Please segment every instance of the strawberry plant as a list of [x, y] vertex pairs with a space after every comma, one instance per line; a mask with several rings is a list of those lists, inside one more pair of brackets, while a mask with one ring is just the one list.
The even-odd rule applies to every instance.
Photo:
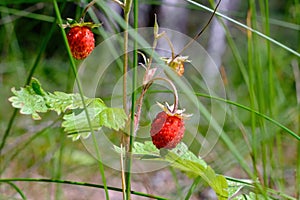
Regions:
[[[262, 101], [263, 88], [259, 86], [257, 95], [255, 88], [255, 78], [252, 71], [259, 58], [255, 64], [249, 59], [249, 78], [244, 78], [250, 94], [250, 107], [226, 99], [227, 91], [226, 73], [214, 65], [208, 53], [195, 41], [204, 33], [216, 14], [221, 18], [232, 19], [217, 12], [222, 0], [212, 4], [213, 10], [194, 1], [189, 1], [195, 10], [203, 7], [212, 13], [203, 28], [193, 38], [187, 37], [159, 26], [160, 18], [153, 14], [153, 28], [139, 28], [139, 1], [135, 0], [122, 1], [114, 0], [110, 2], [122, 10], [122, 15], [112, 11], [107, 2], [93, 0], [85, 5], [79, 20], [63, 19], [62, 7], [69, 5], [53, 0], [54, 13], [52, 30], [60, 31], [65, 53], [68, 57], [70, 69], [74, 78], [74, 91], [55, 90], [42, 86], [44, 81], [35, 71], [42, 54], [38, 56], [36, 63], [30, 71], [26, 83], [23, 87], [11, 86], [11, 94], [8, 100], [15, 111], [5, 132], [0, 147], [0, 153], [7, 143], [16, 116], [20, 114], [30, 116], [35, 121], [35, 125], [42, 124], [44, 119], [53, 115], [58, 118], [49, 127], [53, 128], [58, 120], [60, 125], [54, 128], [62, 132], [58, 140], [69, 141], [71, 145], [78, 145], [80, 139], [90, 156], [88, 160], [85, 153], [72, 153], [72, 159], [88, 166], [97, 164], [97, 169], [93, 171], [92, 178], [99, 172], [102, 178], [98, 184], [63, 179], [59, 174], [52, 178], [1, 178], [0, 183], [9, 183], [22, 198], [27, 199], [15, 182], [47, 182], [97, 188], [105, 193], [105, 199], [113, 199], [111, 191], [119, 192], [117, 199], [135, 199], [134, 195], [157, 199], [177, 198], [184, 199], [197, 198], [197, 188], [201, 193], [203, 188], [213, 192], [212, 199], [274, 199], [278, 198], [295, 199], [290, 195], [278, 192], [274, 185], [282, 186], [280, 180], [272, 179], [269, 184], [267, 161], [268, 149], [274, 148], [269, 140], [272, 136], [267, 134], [265, 120], [298, 142], [300, 138], [295, 132], [267, 115], [266, 102]], [[134, 182], [133, 175], [169, 169], [178, 190], [176, 194], [169, 197], [162, 197], [155, 191], [144, 193], [133, 190]], [[234, 22], [247, 30], [248, 48], [249, 58], [257, 59], [251, 53], [256, 51], [252, 47], [252, 32], [261, 34], [251, 22], [253, 11], [255, 4], [251, 0], [246, 25]], [[238, 176], [226, 176], [219, 166], [230, 164], [233, 159], [238, 162], [238, 169], [243, 171], [243, 179]], [[228, 109], [227, 104], [250, 112], [250, 125], [246, 129], [241, 122], [246, 116], [233, 116], [234, 109]], [[238, 125], [245, 142], [240, 144], [227, 134], [233, 132], [231, 125], [234, 121]], [[124, 30], [113, 34], [108, 34], [106, 23], [99, 23], [99, 15], [105, 16], [105, 20], [117, 25], [113, 30]], [[242, 59], [227, 34], [237, 62], [241, 67], [242, 75], [246, 77]], [[118, 186], [111, 187], [111, 172], [118, 174]], [[213, 68], [214, 73], [207, 73], [201, 70], [203, 62]], [[61, 152], [54, 155], [56, 163], [63, 162], [63, 151], [61, 147]], [[183, 176], [190, 185], [181, 187], [177, 177]], [[51, 36], [50, 31], [40, 52], [44, 51]], [[185, 44], [178, 50], [174, 36]], [[210, 160], [207, 152], [214, 152], [220, 156]], [[42, 131], [27, 142], [29, 144], [45, 131]], [[262, 167], [257, 159], [262, 150]], [[219, 146], [226, 146], [228, 152], [219, 150]], [[263, 77], [258, 76], [258, 83], [262, 84]], [[277, 137], [275, 141], [281, 145], [281, 138]], [[70, 74], [62, 76], [71, 81]], [[232, 160], [227, 160], [225, 155], [230, 154]], [[266, 40], [273, 41], [266, 35], [262, 34]], [[225, 121], [226, 115], [230, 116], [230, 122]], [[104, 41], [98, 42], [99, 33]], [[287, 49], [298, 57], [297, 52]], [[3, 171], [10, 163], [5, 162]], [[56, 150], [55, 142], [50, 142]], [[14, 158], [20, 150], [10, 157]], [[258, 128], [262, 136], [257, 135]], [[78, 18], [78, 14], [70, 17]], [[199, 97], [212, 100], [203, 100]]]

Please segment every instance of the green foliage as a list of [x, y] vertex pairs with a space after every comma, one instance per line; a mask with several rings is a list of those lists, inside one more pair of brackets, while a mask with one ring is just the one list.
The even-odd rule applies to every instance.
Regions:
[[[49, 110], [51, 110], [55, 111], [59, 115], [63, 112], [67, 112], [65, 111], [69, 109], [71, 110], [79, 108], [83, 108], [82, 101], [79, 94], [78, 93], [74, 94], [67, 94], [63, 92], [62, 92], [57, 91], [52, 94], [53, 93], [50, 93], [46, 96], [45, 97], [46, 102], [49, 108]], [[93, 100], [91, 99], [85, 98], [85, 103], [88, 105]]]
[[[118, 130], [122, 128], [125, 124], [127, 117], [123, 109], [119, 108], [110, 108], [105, 105], [102, 100], [98, 99], [94, 99], [87, 107], [88, 113], [90, 117], [92, 128], [95, 130], [99, 130], [103, 126], [111, 129]], [[86, 119], [86, 114], [83, 109], [79, 114], [72, 113], [64, 116], [65, 121], [61, 124], [64, 128], [65, 132], [70, 133], [73, 140], [77, 140], [80, 136], [88, 137], [90, 132], [89, 124]]]
[[[246, 27], [246, 14], [251, 1], [242, 1], [237, 13], [229, 9], [226, 14], [219, 13], [219, 19], [227, 19], [235, 25], [231, 27], [224, 23], [229, 47], [221, 60], [225, 70], [226, 93], [229, 100], [221, 100], [230, 110], [225, 124], [220, 124], [226, 133], [226, 138], [215, 146], [212, 155], [213, 162], [210, 166], [221, 173], [230, 172], [238, 167], [247, 172], [243, 166], [243, 162], [247, 163], [252, 171], [246, 175], [252, 181], [244, 180], [227, 181], [228, 187], [228, 196], [232, 199], [299, 199], [300, 176], [286, 176], [289, 171], [300, 173], [300, 163], [294, 160], [299, 157], [299, 102], [296, 98], [299, 92], [295, 86], [299, 81], [299, 22], [300, 9], [299, 1], [275, 1], [258, 1], [252, 10], [260, 8], [259, 15], [252, 13], [253, 18], [250, 23], [257, 26]], [[51, 88], [66, 88], [66, 82], [71, 82], [70, 70], [67, 75], [68, 63], [65, 53], [65, 48], [57, 31], [51, 37], [49, 22], [56, 21], [51, 4], [53, 0], [0, 0], [1, 24], [0, 32], [1, 38], [0, 42], [2, 57], [0, 64], [1, 96], [7, 99], [10, 94], [9, 87], [20, 85], [34, 58], [43, 59], [43, 62], [36, 62], [36, 69], [33, 74], [49, 81]], [[80, 137], [89, 137], [90, 129], [86, 120], [86, 113], [83, 109], [82, 97], [78, 94], [69, 94], [62, 92], [45, 92], [37, 80], [33, 79], [29, 86], [18, 89], [12, 88], [14, 96], [9, 99], [14, 107], [19, 109], [21, 114], [32, 115], [33, 120], [40, 120], [43, 113], [54, 111], [59, 115], [63, 115], [64, 122], [62, 124], [65, 130], [74, 140]], [[38, 157], [44, 152], [51, 153], [42, 142], [38, 141], [38, 145], [30, 145], [26, 138], [19, 137], [15, 142], [21, 141], [16, 149], [11, 148], [10, 143], [5, 142], [6, 138], [14, 141], [16, 135], [24, 134], [23, 130], [29, 126], [26, 122], [15, 123], [15, 115], [9, 120], [10, 108], [5, 101], [1, 108], [1, 126], [5, 127], [8, 122], [7, 130], [2, 138], [4, 150], [0, 157], [17, 167], [7, 171], [15, 173], [4, 175], [13, 177], [18, 174], [25, 157], [33, 165], [37, 165], [46, 159]], [[189, 152], [179, 151], [160, 151], [152, 144], [133, 143], [136, 158], [145, 159], [152, 159], [170, 162], [175, 167], [183, 171], [192, 178], [198, 177], [207, 182], [205, 178], [213, 178], [209, 184], [223, 187], [213, 170], [201, 159]], [[108, 108], [100, 99], [83, 97], [94, 130], [98, 130], [103, 126], [117, 130], [123, 127], [126, 116], [121, 108]], [[92, 165], [93, 161], [89, 156], [81, 154], [76, 148], [66, 149], [63, 143], [59, 149], [64, 160], [67, 156], [72, 161], [60, 166], [58, 170], [66, 176], [75, 170], [66, 170], [69, 164]], [[192, 28], [185, 33], [191, 36], [204, 22], [201, 13], [193, 10], [211, 9], [195, 1], [187, 1], [188, 4], [175, 5], [182, 9], [182, 5], [190, 12], [187, 27]], [[85, 2], [71, 1], [54, 0], [57, 2], [65, 2], [58, 5], [64, 16], [79, 16]], [[108, 22], [106, 27], [113, 26], [116, 31], [121, 30], [117, 26], [125, 27], [125, 23], [119, 19], [119, 14], [100, 6], [106, 1], [97, 1], [97, 6], [109, 20], [115, 20], [117, 24]], [[186, 79], [191, 83], [191, 87], [198, 90], [203, 80], [188, 71], [192, 68], [187, 67]], [[267, 196], [260, 195], [255, 172], [256, 167], [265, 181], [263, 189]], [[254, 79], [250, 83], [254, 85], [251, 91], [255, 105], [249, 106], [249, 72], [251, 67]], [[252, 56], [248, 55], [246, 29], [253, 33], [250, 39], [253, 44]], [[57, 131], [49, 127], [48, 137], [53, 145], [57, 135], [50, 132]], [[201, 121], [197, 135], [205, 132], [207, 124]], [[162, 5], [162, 1], [138, 1], [142, 4]], [[45, 42], [46, 49], [40, 46], [47, 34], [52, 42]], [[200, 144], [196, 141], [189, 148], [199, 149]], [[104, 39], [109, 31], [98, 29]], [[112, 82], [103, 82], [103, 88], [108, 89]], [[208, 93], [206, 98], [221, 101]], [[32, 140], [40, 134], [35, 127], [32, 131], [36, 133]], [[7, 194], [0, 194], [0, 199], [8, 199]], [[285, 137], [284, 132], [290, 133], [294, 138]], [[253, 61], [253, 69], [246, 61]], [[61, 159], [60, 154], [56, 153], [54, 158]], [[30, 155], [35, 159], [29, 159], [22, 155]], [[234, 171], [236, 176], [240, 176], [241, 171]], [[19, 160], [13, 156], [22, 153]], [[43, 165], [47, 171], [52, 165]], [[296, 197], [292, 198], [283, 195], [286, 193]], [[86, 170], [81, 170], [84, 177], [86, 177]], [[115, 75], [117, 67], [110, 72]], [[15, 127], [14, 132], [9, 131], [11, 127]], [[176, 27], [183, 24], [168, 25]], [[145, 111], [150, 110], [150, 103]], [[185, 138], [189, 139], [190, 135], [186, 134]], [[177, 50], [177, 42], [173, 45]], [[53, 184], [49, 184], [52, 192]], [[269, 9], [269, 14], [263, 14]], [[204, 106], [209, 110], [209, 104]], [[251, 137], [256, 132], [257, 137]], [[70, 151], [72, 155], [65, 155]], [[136, 41], [141, 42], [138, 37]], [[63, 5], [67, 5], [65, 10]], [[220, 113], [225, 111], [220, 109]]]
[[[216, 174], [212, 168], [206, 164], [204, 160], [194, 155], [188, 148], [184, 143], [180, 143], [177, 147], [171, 150], [162, 150], [160, 151], [150, 142], [141, 143], [135, 142], [133, 150], [134, 155], [141, 159], [153, 160], [164, 161], [168, 162], [173, 167], [179, 169], [185, 173], [192, 178], [196, 178], [199, 176], [214, 190], [218, 197], [218, 199], [228, 199], [228, 185], [226, 179], [221, 175]], [[162, 151], [164, 152], [162, 156]]]
[[[79, 136], [88, 137], [91, 130], [90, 130], [80, 95], [76, 93], [74, 94], [69, 94], [57, 91], [53, 93], [46, 92], [42, 89], [41, 85], [37, 79], [32, 79], [29, 85], [19, 90], [12, 88], [12, 91], [15, 96], [10, 97], [9, 100], [14, 108], [19, 108], [21, 114], [32, 115], [33, 120], [40, 120], [41, 118], [38, 113], [44, 113], [50, 111], [55, 111], [59, 115], [64, 112], [62, 127], [64, 127], [65, 132], [69, 133], [74, 140], [79, 139]], [[103, 126], [111, 129], [118, 130], [124, 127], [127, 117], [123, 109], [107, 107], [100, 98], [90, 98], [84, 97], [84, 102], [87, 107], [88, 113], [91, 119], [93, 130], [99, 130]], [[68, 110], [73, 110], [72, 114], [64, 114]]]
[[18, 92], [15, 88], [12, 88], [12, 92], [13, 92], [15, 96], [9, 98], [9, 101], [12, 102], [12, 106], [20, 109], [20, 113], [29, 115], [31, 114], [33, 119], [36, 120], [42, 119], [41, 118], [38, 113], [43, 113], [48, 111], [48, 108], [43, 97], [35, 92], [31, 86], [26, 86], [25, 88], [21, 88]]

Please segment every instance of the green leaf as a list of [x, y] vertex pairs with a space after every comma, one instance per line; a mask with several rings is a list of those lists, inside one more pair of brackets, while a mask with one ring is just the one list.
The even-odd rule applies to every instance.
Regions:
[[40, 83], [36, 78], [32, 78], [30, 82], [30, 85], [32, 89], [35, 93], [35, 94], [39, 95], [44, 96], [47, 94], [42, 88]]
[[[80, 110], [82, 111], [78, 114], [73, 113], [65, 115], [63, 118], [65, 120], [62, 124], [62, 127], [65, 127], [64, 131], [68, 133], [83, 133], [90, 132], [90, 128], [88, 123], [87, 120], [86, 113], [84, 110]], [[103, 126], [99, 123], [100, 119], [99, 114], [105, 109], [107, 108], [105, 104], [99, 99], [94, 99], [94, 101], [90, 103], [87, 107], [87, 111], [89, 115], [91, 122], [92, 127], [94, 130], [98, 130]]]
[[8, 100], [12, 102], [12, 106], [20, 109], [20, 113], [23, 114], [32, 115], [33, 120], [40, 120], [41, 118], [38, 113], [38, 112], [42, 113], [48, 111], [48, 108], [44, 99], [42, 95], [37, 95], [33, 89], [29, 86], [28, 86], [17, 91], [14, 87], [11, 90], [15, 96], [10, 97]]
[[[52, 94], [53, 93], [49, 93], [45, 98], [50, 111], [51, 110], [55, 111], [59, 115], [69, 109], [70, 110], [76, 109], [79, 108], [83, 108], [83, 106], [81, 98], [79, 94], [78, 93], [74, 94], [69, 94], [62, 92], [57, 91]], [[84, 97], [86, 106], [94, 100], [86, 97]]]
[[[104, 104], [102, 100], [98, 99], [94, 99], [87, 107], [88, 112], [93, 130], [97, 131], [103, 126], [111, 129], [118, 130], [124, 127], [127, 117], [123, 109], [117, 108], [109, 108]], [[65, 128], [64, 131], [70, 134], [74, 141], [78, 139], [82, 136], [88, 137], [90, 132], [90, 128], [86, 117], [86, 113], [83, 109], [79, 114], [72, 113], [64, 116], [64, 121], [61, 125]]]
[[125, 126], [125, 121], [127, 120], [127, 116], [123, 109], [119, 108], [105, 108], [99, 115], [100, 125], [104, 126], [111, 129], [117, 130], [117, 131]]
[[150, 142], [141, 143], [135, 142], [133, 149], [133, 154], [138, 156], [140, 159], [149, 160], [154, 160], [165, 161], [169, 162], [172, 167], [179, 169], [184, 172], [190, 177], [195, 178], [199, 176], [214, 190], [217, 195], [219, 200], [228, 199], [228, 185], [226, 180], [224, 176], [216, 174], [212, 168], [206, 164], [204, 160], [196, 156], [188, 150], [187, 146], [183, 143], [178, 144], [176, 148], [169, 151], [163, 156], [160, 156], [160, 151], [156, 149], [156, 147]]
[[[81, 96], [77, 93], [73, 94], [69, 94], [57, 91], [53, 93], [45, 92], [37, 79], [33, 78], [29, 85], [17, 91], [15, 88], [12, 88], [13, 96], [8, 99], [12, 102], [12, 106], [20, 109], [20, 113], [23, 114], [31, 115], [34, 120], [41, 119], [39, 113], [50, 111], [54, 111], [59, 115], [66, 112], [68, 110], [73, 110], [73, 113], [64, 115], [62, 126], [72, 139], [77, 141], [80, 137], [87, 138], [90, 134], [90, 127], [88, 123]], [[84, 97], [84, 102], [87, 107], [87, 112], [88, 112], [93, 130], [98, 130], [103, 126], [111, 129], [118, 130], [124, 127], [127, 117], [123, 109], [119, 108], [108, 108], [100, 98], [90, 98]]]

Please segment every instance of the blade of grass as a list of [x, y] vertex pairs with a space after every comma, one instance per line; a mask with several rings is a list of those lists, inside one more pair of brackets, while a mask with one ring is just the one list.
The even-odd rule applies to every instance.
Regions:
[[[12, 8], [11, 8], [0, 6], [0, 12], [11, 14], [15, 16], [24, 17], [30, 18], [36, 20], [48, 22], [52, 22], [51, 23], [55, 21], [55, 19], [54, 17], [40, 14], [33, 13], [29, 11], [24, 10], [20, 10]], [[13, 20], [9, 20], [3, 21], [3, 19], [0, 20], [0, 25], [4, 24], [5, 23], [11, 23], [12, 21]]]
[[[255, 80], [254, 73], [253, 54], [253, 53], [252, 32], [248, 30], [247, 33], [247, 52], [248, 64], [249, 84], [249, 94], [250, 106], [251, 110], [255, 110], [255, 103], [256, 105], [255, 98], [255, 92], [254, 88]], [[248, 137], [252, 139], [250, 140], [251, 144], [251, 148], [252, 152], [251, 151], [252, 164], [255, 178], [254, 180], [258, 177], [257, 162], [257, 150], [258, 146], [257, 141], [258, 141], [257, 137], [256, 128], [256, 116], [254, 112], [251, 112], [251, 137]], [[251, 19], [252, 9], [250, 8], [247, 15], [247, 25], [250, 26], [251, 24]]]
[[80, 81], [78, 77], [77, 69], [69, 46], [65, 31], [61, 24], [63, 24], [59, 8], [56, 0], [53, 0], [53, 3], [58, 22], [59, 23], [64, 43], [66, 47], [69, 59], [71, 66], [79, 92], [81, 98], [88, 123], [92, 136], [93, 143], [96, 151], [96, 156], [98, 160], [98, 165], [100, 173], [102, 177], [102, 181], [104, 185], [106, 199], [109, 199], [109, 196], [106, 181], [103, 163], [102, 162], [101, 155], [99, 149], [94, 131], [92, 127], [91, 122], [87, 108], [84, 100], [83, 93]]
[[[81, 182], [66, 180], [48, 179], [22, 178], [11, 178], [7, 179], [0, 179], [0, 182], [4, 183], [9, 182], [36, 182], [40, 183], [44, 182], [45, 183], [49, 183], [64, 184], [80, 186], [98, 188], [105, 189], [105, 186], [103, 185], [95, 184], [91, 183]], [[169, 200], [166, 198], [150, 194], [134, 191], [130, 191], [131, 193], [132, 194], [143, 197], [147, 197], [152, 199], [163, 200]], [[113, 191], [122, 192], [122, 189], [120, 188], [109, 186], [107, 186], [108, 189]]]
[[[275, 142], [274, 139], [267, 140], [268, 149], [269, 153], [268, 157], [270, 158], [270, 164], [269, 169], [273, 169], [269, 173], [269, 175], [275, 184], [279, 186], [284, 193], [284, 182], [283, 184], [284, 177], [283, 173], [277, 173], [280, 172], [284, 172], [282, 164], [284, 163], [283, 157], [282, 142], [281, 135], [276, 133]], [[276, 110], [276, 99], [275, 95], [274, 76], [274, 72], [272, 62], [271, 47], [270, 43], [267, 39], [265, 42], [266, 43], [267, 57], [266, 55], [267, 60], [268, 72], [268, 85], [267, 85], [269, 93], [268, 97], [268, 108], [270, 117], [274, 117]], [[263, 1], [259, 1], [262, 15], [264, 16], [263, 21], [264, 26], [265, 34], [269, 36], [270, 35], [269, 4], [268, 0]], [[276, 143], [276, 155], [275, 157], [273, 151], [274, 143]], [[266, 184], [268, 181], [268, 177], [265, 174], [264, 180]], [[273, 132], [270, 128], [269, 131]]]
[[[253, 59], [254, 69], [255, 85], [256, 91], [253, 92], [257, 93], [256, 98], [258, 109], [261, 113], [266, 113], [265, 110], [265, 94], [263, 90], [264, 86], [264, 82], [263, 71], [262, 67], [261, 48], [259, 39], [256, 34], [252, 35], [253, 45]], [[269, 162], [268, 163], [267, 156], [267, 147], [266, 142], [261, 142], [257, 144], [259, 144], [261, 149], [261, 153], [262, 173], [262, 180], [261, 180], [264, 186], [268, 186], [268, 177], [267, 166]], [[251, 23], [253, 28], [257, 30], [258, 24], [257, 26], [257, 21], [256, 2], [252, 0], [250, 2], [250, 10], [252, 11], [251, 18]], [[265, 120], [258, 119], [258, 124], [257, 124], [260, 131], [260, 135], [265, 138], [267, 138], [266, 132], [266, 127], [264, 121]], [[259, 4], [263, 4], [261, 0]]]

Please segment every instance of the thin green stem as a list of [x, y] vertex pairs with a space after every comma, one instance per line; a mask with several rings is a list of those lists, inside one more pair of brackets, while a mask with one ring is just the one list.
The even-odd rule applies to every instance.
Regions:
[[89, 3], [88, 3], [81, 15], [80, 20], [80, 22], [83, 22], [84, 20], [84, 18], [89, 8], [93, 6], [96, 2], [96, 0], [93, 0]]
[[2, 150], [4, 147], [6, 143], [6, 141], [9, 135], [13, 124], [17, 114], [18, 110], [18, 109], [15, 108], [11, 116], [7, 127], [2, 138], [2, 140], [0, 146], [0, 157], [2, 154]]
[[27, 199], [25, 195], [19, 187], [18, 187], [13, 183], [9, 181], [10, 182], [5, 182], [14, 188], [19, 195], [20, 195], [23, 200], [27, 200]]
[[[131, 114], [130, 129], [129, 142], [129, 146], [126, 158], [126, 192], [126, 199], [131, 199], [130, 193], [131, 189], [131, 177], [132, 157], [132, 149], [134, 141], [136, 127], [139, 124], [135, 124], [135, 104], [137, 96], [137, 77], [138, 71], [137, 73], [138, 59], [138, 44], [136, 40], [134, 40], [133, 61], [133, 70], [132, 85], [133, 93], [132, 91], [131, 106]], [[133, 27], [136, 31], [138, 27], [138, 2], [137, 0], [133, 0], [134, 22], [134, 23]]]
[[[253, 63], [253, 51], [252, 36], [252, 32], [248, 31], [247, 32], [248, 60], [249, 86], [249, 90], [250, 104], [251, 110], [255, 110], [255, 92], [254, 87], [255, 81]], [[251, 141], [252, 153], [251, 151], [252, 163], [254, 172], [254, 176], [257, 177], [258, 175], [257, 168], [257, 149], [258, 145], [257, 144], [256, 125], [256, 117], [254, 112], [251, 112], [251, 137], [252, 137]], [[248, 11], [247, 20], [247, 25], [250, 26], [251, 24], [251, 16], [252, 12], [250, 7], [250, 11]]]
[[[261, 62], [262, 59], [260, 55], [261, 55], [261, 48], [260, 43], [261, 43], [258, 39], [257, 35], [253, 35], [252, 37], [253, 43], [253, 52], [254, 74], [256, 82], [255, 87], [257, 90], [257, 96], [256, 96], [258, 104], [258, 108], [260, 112], [265, 113], [265, 95], [263, 87], [264, 87], [264, 83], [263, 70]], [[263, 185], [267, 186], [268, 184], [268, 177], [267, 166], [269, 162], [268, 163], [267, 156], [267, 142], [262, 142], [264, 143], [260, 143], [261, 151], [262, 175], [262, 180]], [[257, 21], [256, 6], [256, 2], [252, 0], [251, 1], [250, 9], [252, 10], [251, 19], [252, 27], [257, 30]], [[259, 119], [258, 121], [260, 133], [263, 137], [267, 137], [266, 131], [266, 127], [264, 123], [264, 121]], [[259, 4], [263, 4], [262, 0]]]
[[148, 82], [151, 84], [156, 80], [160, 80], [164, 81], [169, 84], [172, 88], [172, 89], [174, 96], [174, 106], [172, 111], [170, 112], [175, 113], [177, 111], [178, 107], [179, 100], [178, 99], [178, 93], [176, 87], [172, 81], [168, 79], [161, 77], [156, 77], [152, 79]]
[[[83, 182], [71, 181], [67, 180], [49, 179], [44, 179], [26, 178], [10, 178], [6, 179], [0, 179], [0, 182], [4, 183], [9, 182], [31, 182], [46, 183], [50, 183], [63, 184], [80, 186], [96, 188], [100, 188], [105, 189], [105, 186], [103, 185], [96, 184]], [[130, 191], [131, 193], [132, 194], [143, 197], [146, 197], [159, 200], [167, 200], [167, 198], [162, 197], [150, 194], [134, 191]], [[107, 187], [108, 189], [113, 191], [122, 192], [122, 189], [116, 187], [108, 186]]]
[[189, 200], [192, 195], [194, 192], [194, 191], [199, 183], [200, 183], [201, 179], [201, 177], [199, 176], [196, 178], [195, 178], [191, 186], [190, 187], [188, 192], [185, 198], [185, 200]]
[[[272, 169], [274, 169], [274, 159], [272, 159], [273, 155], [272, 157], [273, 140], [267, 140], [267, 142], [262, 144], [263, 153], [262, 154], [262, 160], [264, 173], [263, 176], [264, 185], [268, 186], [268, 179], [269, 173], [267, 169], [267, 164], [269, 163], [272, 165]], [[273, 78], [273, 72], [271, 64], [270, 43], [270, 42], [266, 40], [266, 46], [268, 57], [267, 55], [268, 71], [268, 85], [270, 93], [269, 96], [268, 102], [268, 106], [270, 114], [270, 116], [272, 116], [273, 104], [274, 94], [273, 87], [274, 89]], [[268, 0], [264, 0], [266, 1], [259, 1], [260, 9], [261, 12], [263, 16], [264, 16], [263, 21], [265, 32], [265, 34], [269, 36], [270, 35], [269, 26], [269, 15]], [[264, 104], [263, 104], [265, 107], [265, 97], [260, 95], [259, 99], [263, 99], [262, 100]], [[264, 113], [266, 112], [266, 108], [263, 109], [265, 110], [261, 110], [259, 111]], [[266, 137], [266, 131], [263, 131], [264, 137]], [[260, 73], [261, 74], [262, 70], [261, 70], [256, 74]], [[270, 162], [268, 162], [267, 158], [269, 158]], [[267, 153], [267, 149], [269, 150]]]
[[126, 114], [128, 114], [127, 97], [127, 80], [128, 62], [128, 41], [129, 37], [128, 33], [129, 23], [129, 18], [132, 5], [132, 0], [126, 0], [124, 3], [124, 19], [125, 23], [124, 38], [124, 48], [123, 67], [123, 107], [125, 111]]
[[56, 0], [53, 0], [54, 7], [58, 21], [59, 22], [62, 35], [67, 51], [75, 79], [79, 92], [81, 100], [83, 104], [84, 109], [88, 123], [92, 136], [94, 146], [96, 150], [96, 154], [98, 161], [98, 165], [100, 173], [101, 173], [102, 179], [104, 186], [105, 191], [106, 199], [109, 199], [109, 196], [106, 181], [104, 170], [104, 168], [101, 157], [99, 149], [94, 131], [92, 127], [91, 121], [84, 99], [83, 92], [80, 81], [78, 77], [77, 69], [73, 58], [72, 55], [68, 42], [64, 28], [62, 26], [62, 20], [60, 12]]
[[176, 58], [178, 56], [184, 52], [192, 43], [198, 39], [207, 28], [211, 22], [214, 16], [215, 15], [218, 8], [221, 2], [221, 0], [219, 0], [216, 5], [213, 11], [211, 16], [210, 17], [208, 21], [198, 34], [189, 42], [185, 45], [181, 51], [174, 57], [172, 55], [172, 59]]
[[[124, 108], [126, 114], [129, 114], [128, 110], [127, 101], [127, 81], [128, 63], [129, 59], [128, 58], [128, 49], [129, 37], [128, 33], [129, 23], [129, 18], [132, 5], [132, 0], [125, 0], [124, 3], [124, 19], [125, 23], [124, 38], [124, 47], [123, 68], [123, 110]], [[122, 141], [124, 146], [126, 150], [125, 159], [125, 170], [126, 196], [126, 200], [130, 200], [131, 198], [131, 192], [130, 194], [131, 186], [131, 174], [130, 170], [131, 166], [131, 161], [130, 146], [130, 139], [132, 143], [132, 136], [130, 133], [129, 137], [129, 139], [125, 132], [122, 137], [123, 137]]]

